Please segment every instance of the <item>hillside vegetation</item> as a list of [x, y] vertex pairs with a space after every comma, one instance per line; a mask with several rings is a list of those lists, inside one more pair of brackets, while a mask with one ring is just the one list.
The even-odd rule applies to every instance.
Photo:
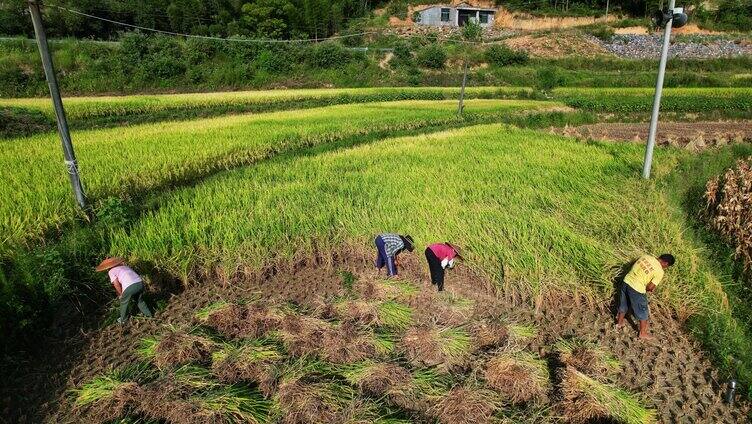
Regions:
[[[63, 92], [70, 95], [131, 94], [172, 91], [211, 91], [268, 88], [306, 88], [404, 86], [459, 86], [462, 78], [462, 64], [466, 57], [470, 63], [469, 86], [584, 87], [649, 87], [654, 84], [657, 61], [594, 57], [584, 53], [557, 59], [531, 58], [513, 50], [481, 45], [469, 46], [453, 39], [440, 42], [429, 36], [400, 37], [395, 35], [371, 36], [358, 42], [358, 46], [371, 48], [366, 52], [353, 50], [338, 42], [310, 44], [273, 45], [153, 36], [129, 32], [117, 42], [107, 43], [71, 39], [52, 42], [51, 47]], [[0, 97], [29, 97], [46, 96], [48, 92], [37, 49], [33, 42], [20, 40], [0, 40]], [[705, 60], [669, 60], [666, 87], [719, 86], [748, 86], [752, 57]], [[384, 63], [387, 53], [379, 49], [393, 49], [394, 58]]]

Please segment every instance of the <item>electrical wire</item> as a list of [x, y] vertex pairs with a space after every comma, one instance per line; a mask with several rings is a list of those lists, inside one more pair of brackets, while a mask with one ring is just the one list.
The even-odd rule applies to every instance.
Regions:
[[135, 29], [168, 35], [209, 40], [250, 43], [265, 44], [285, 44], [296, 43], [317, 42], [338, 39], [342, 39], [375, 34], [379, 32], [373, 31], [320, 38], [298, 39], [281, 40], [275, 39], [255, 39], [233, 38], [226, 38], [209, 36], [195, 35], [156, 29], [122, 22], [86, 13], [52, 4], [45, 4], [47, 6], [73, 14], [114, 24]]
[[[297, 39], [256, 39], [234, 38], [226, 38], [210, 36], [196, 35], [156, 29], [122, 22], [86, 13], [52, 4], [47, 4], [45, 6], [55, 8], [73, 14], [114, 24], [140, 30], [162, 34], [182, 37], [221, 41], [263, 44], [283, 44], [317, 42], [386, 33], [389, 34], [397, 35], [395, 31], [386, 30], [378, 31], [372, 31], [319, 38]], [[442, 40], [438, 34], [421, 34], [422, 36], [435, 41], [449, 44], [453, 43], [471, 45], [490, 45], [503, 43], [503, 39], [487, 41], [479, 41], [455, 39], [446, 39]]]

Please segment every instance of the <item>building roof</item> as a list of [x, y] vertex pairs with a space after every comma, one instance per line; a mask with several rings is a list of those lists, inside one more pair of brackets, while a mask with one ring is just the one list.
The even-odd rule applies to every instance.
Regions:
[[444, 4], [436, 4], [419, 8], [414, 10], [414, 12], [421, 12], [430, 9], [439, 7], [444, 8], [448, 8], [468, 10], [474, 10], [492, 12], [494, 13], [498, 10], [490, 8], [484, 8], [474, 7], [466, 3], [462, 3], [456, 6]]

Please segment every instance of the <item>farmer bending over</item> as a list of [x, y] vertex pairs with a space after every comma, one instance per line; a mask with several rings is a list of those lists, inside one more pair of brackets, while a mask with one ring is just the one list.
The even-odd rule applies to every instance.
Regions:
[[425, 249], [425, 254], [429, 267], [432, 284], [437, 286], [439, 292], [443, 291], [445, 272], [446, 269], [452, 269], [454, 265], [454, 258], [463, 259], [457, 247], [448, 242], [432, 244]]
[[107, 271], [110, 279], [120, 299], [120, 315], [118, 319], [118, 324], [123, 324], [127, 321], [129, 307], [132, 299], [136, 302], [140, 311], [149, 318], [153, 316], [144, 299], [144, 294], [145, 288], [142, 279], [138, 274], [125, 264], [121, 258], [114, 257], [105, 259], [96, 268], [97, 272]]
[[396, 256], [404, 250], [411, 252], [414, 250], [414, 242], [411, 236], [407, 235], [404, 236], [390, 233], [386, 233], [376, 236], [375, 241], [378, 255], [375, 265], [380, 271], [385, 265], [387, 268], [388, 277], [396, 277], [398, 273], [397, 268], [398, 264]]
[[675, 257], [670, 254], [664, 254], [656, 258], [649, 255], [644, 255], [638, 259], [624, 278], [620, 293], [620, 300], [617, 317], [617, 327], [622, 328], [626, 314], [629, 308], [639, 321], [639, 339], [653, 339], [649, 332], [649, 313], [647, 292], [653, 292], [664, 276], [664, 270], [675, 263]]

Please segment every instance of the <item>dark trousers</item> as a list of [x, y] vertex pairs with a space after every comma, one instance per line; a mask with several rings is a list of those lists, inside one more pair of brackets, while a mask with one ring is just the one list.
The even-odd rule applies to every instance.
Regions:
[[630, 309], [637, 320], [645, 321], [649, 319], [649, 309], [647, 295], [642, 293], [639, 293], [623, 281], [620, 292], [620, 300], [618, 310], [619, 313], [627, 313]]
[[152, 317], [152, 314], [144, 299], [144, 293], [145, 289], [142, 281], [131, 285], [126, 288], [121, 295], [120, 316], [121, 321], [125, 321], [128, 314], [129, 307], [132, 299], [136, 302], [139, 309], [145, 316]]
[[395, 262], [395, 258], [387, 255], [383, 239], [379, 235], [375, 239], [375, 243], [377, 250], [377, 257], [375, 265], [378, 269], [382, 269], [386, 265], [389, 276], [393, 276], [397, 275], [397, 270]]
[[443, 291], [444, 285], [444, 281], [445, 271], [441, 264], [441, 262], [430, 248], [426, 248], [425, 253], [426, 258], [428, 263], [430, 272], [432, 285], [438, 285], [438, 291]]

